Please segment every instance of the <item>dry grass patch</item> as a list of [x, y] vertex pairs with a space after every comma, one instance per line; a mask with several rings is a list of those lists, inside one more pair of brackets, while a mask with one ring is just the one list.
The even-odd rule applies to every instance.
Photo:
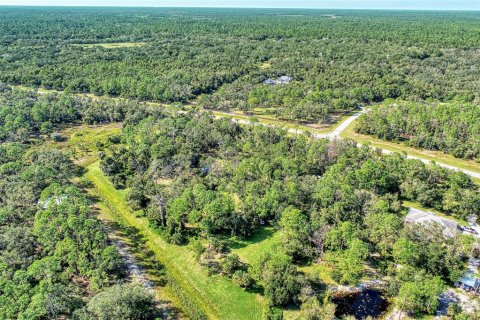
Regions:
[[117, 43], [101, 43], [81, 44], [72, 44], [70, 45], [76, 47], [91, 48], [100, 47], [108, 49], [122, 48], [126, 48], [139, 47], [146, 45], [146, 43], [144, 42], [119, 42]]

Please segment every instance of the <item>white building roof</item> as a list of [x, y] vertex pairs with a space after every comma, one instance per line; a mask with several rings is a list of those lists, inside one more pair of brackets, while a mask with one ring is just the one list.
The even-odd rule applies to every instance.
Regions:
[[439, 224], [443, 229], [443, 234], [446, 236], [452, 237], [456, 234], [458, 225], [455, 221], [450, 220], [439, 217], [434, 214], [430, 212], [423, 211], [418, 209], [410, 208], [405, 220], [406, 222], [413, 223], [419, 223], [424, 225]]
[[293, 79], [291, 77], [287, 76], [281, 76], [278, 78], [278, 82], [289, 82]]

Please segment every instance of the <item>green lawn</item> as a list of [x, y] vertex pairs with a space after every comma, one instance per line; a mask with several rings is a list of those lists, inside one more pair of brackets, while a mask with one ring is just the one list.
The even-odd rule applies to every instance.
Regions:
[[480, 163], [473, 161], [458, 159], [448, 154], [438, 151], [423, 150], [407, 146], [403, 144], [381, 140], [372, 136], [360, 134], [355, 132], [354, 129], [356, 123], [354, 120], [341, 134], [341, 138], [348, 138], [362, 144], [370, 143], [371, 146], [400, 153], [404, 152], [409, 155], [418, 157], [433, 161], [435, 161], [460, 168], [476, 172], [480, 172]]
[[[281, 233], [274, 228], [269, 226], [270, 227], [260, 227], [251, 238], [244, 240], [233, 237], [226, 240], [226, 243], [232, 252], [238, 255], [241, 260], [249, 264], [255, 264], [264, 252], [275, 251], [276, 247], [281, 246]], [[335, 259], [334, 255], [330, 253], [326, 253], [322, 262], [318, 263], [313, 262], [308, 265], [299, 267], [299, 271], [304, 273], [313, 278], [315, 278], [326, 284], [333, 285], [337, 283], [332, 279], [331, 274], [335, 264]]]
[[115, 214], [115, 221], [135, 229], [142, 238], [149, 250], [151, 250], [157, 259], [195, 306], [201, 309], [209, 319], [261, 319], [264, 308], [263, 298], [256, 294], [248, 292], [235, 285], [227, 278], [220, 276], [208, 276], [207, 271], [199, 266], [193, 255], [187, 247], [168, 244], [163, 239], [155, 230], [150, 227], [146, 218], [141, 217], [130, 209], [126, 203], [124, 193], [116, 190], [106, 177], [102, 173], [99, 167], [99, 163], [95, 162], [87, 167], [86, 177], [93, 186], [94, 192]]
[[304, 124], [294, 121], [282, 120], [270, 115], [257, 114], [257, 113], [251, 116], [242, 114], [242, 113], [233, 111], [229, 112], [215, 111], [213, 110], [212, 112], [215, 116], [220, 117], [241, 120], [249, 121], [253, 120], [257, 121], [262, 124], [275, 126], [280, 128], [306, 131], [310, 131], [311, 133], [326, 134], [331, 132], [343, 122], [348, 116], [346, 115], [338, 116], [333, 124], [320, 125], [316, 124]]
[[238, 239], [234, 237], [227, 240], [227, 244], [231, 251], [239, 256], [241, 260], [249, 264], [253, 264], [258, 261], [259, 257], [265, 252], [272, 251], [280, 244], [280, 233], [276, 231], [273, 227], [260, 227], [251, 238], [244, 240]]

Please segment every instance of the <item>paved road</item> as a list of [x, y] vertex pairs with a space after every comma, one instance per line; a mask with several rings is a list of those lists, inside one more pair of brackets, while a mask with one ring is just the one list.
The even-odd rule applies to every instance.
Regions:
[[[366, 109], [362, 109], [362, 110], [349, 117], [336, 128], [331, 132], [327, 134], [312, 133], [312, 137], [319, 139], [325, 138], [330, 140], [337, 139], [341, 139], [340, 134], [353, 122], [362, 114], [366, 112]], [[460, 168], [450, 165], [439, 162], [434, 162], [438, 165], [444, 168], [456, 171], [460, 171], [470, 176], [475, 178], [480, 179], [480, 173], [465, 169]], [[258, 122], [252, 122], [248, 120], [240, 119], [233, 119], [232, 117], [232, 121], [242, 124], [251, 125], [260, 125], [273, 127], [276, 125], [269, 124], [265, 124]], [[426, 159], [419, 157], [406, 154], [408, 159], [414, 159], [419, 160], [426, 164], [430, 164], [431, 160]], [[306, 130], [289, 128], [287, 132], [294, 134], [304, 134]], [[391, 154], [395, 152], [386, 149], [382, 149], [378, 148], [382, 153], [387, 154]], [[358, 147], [362, 146], [362, 144], [357, 144]], [[219, 118], [222, 116], [215, 116]]]
[[[340, 134], [354, 121], [363, 113], [367, 112], [367, 109], [363, 108], [360, 111], [349, 117], [336, 128], [331, 132], [327, 134], [313, 133], [312, 136], [317, 139], [326, 138], [331, 140], [336, 139], [340, 139]], [[460, 168], [450, 165], [439, 162], [435, 163], [440, 166], [451, 170], [464, 172], [466, 174], [474, 178], [480, 179], [480, 172], [476, 172], [469, 170]], [[254, 123], [248, 120], [240, 119], [233, 119], [232, 117], [232, 121], [242, 124], [253, 125], [261, 125], [274, 127], [276, 125], [269, 124], [265, 124], [257, 122]], [[409, 155], [407, 155], [407, 159], [416, 159], [421, 161], [427, 164], [431, 163], [431, 161], [423, 158]], [[296, 129], [290, 128], [287, 132], [294, 134], [302, 134], [306, 132], [300, 129]], [[387, 154], [393, 153], [392, 151], [385, 149], [379, 149], [382, 153]], [[38, 93], [43, 94], [48, 93], [43, 91], [37, 91]], [[219, 118], [224, 117], [217, 115], [214, 117]], [[226, 114], [225, 117], [229, 117]], [[359, 143], [358, 146], [362, 146]]]
[[[480, 179], [480, 173], [465, 169], [460, 168], [446, 164], [439, 162], [435, 161], [436, 164], [441, 167], [455, 171], [460, 171], [474, 178]], [[414, 159], [419, 160], [424, 163], [426, 164], [430, 164], [432, 160], [429, 160], [415, 156], [409, 155], [407, 153], [407, 159]], [[395, 153], [394, 151], [383, 149], [378, 148], [382, 153], [386, 154], [390, 154]], [[357, 144], [358, 147], [362, 146], [362, 144]]]
[[366, 112], [366, 109], [362, 108], [360, 109], [362, 110], [349, 117], [330, 133], [329, 132], [328, 137], [329, 139], [340, 138], [340, 134], [354, 121], [364, 113]]

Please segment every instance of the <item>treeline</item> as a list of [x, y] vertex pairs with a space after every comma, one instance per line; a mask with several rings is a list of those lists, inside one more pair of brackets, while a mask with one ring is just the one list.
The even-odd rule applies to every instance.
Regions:
[[[28, 37], [43, 45], [45, 41], [52, 42], [67, 41], [71, 43], [86, 43], [148, 40], [155, 39], [159, 31], [165, 34], [207, 34], [222, 35], [227, 34], [255, 39], [276, 38], [333, 38], [379, 40], [399, 43], [410, 46], [425, 44], [435, 47], [451, 47], [474, 48], [479, 45], [479, 32], [475, 25], [478, 18], [478, 12], [426, 12], [349, 10], [275, 9], [166, 8], [102, 8], [94, 10], [88, 7], [75, 10], [68, 8], [31, 8], [6, 8], [1, 11], [5, 18], [0, 21], [0, 25], [5, 32], [2, 42], [12, 44], [24, 43]], [[95, 32], [85, 26], [89, 24], [93, 25]]]
[[439, 150], [452, 155], [458, 158], [480, 160], [480, 107], [475, 104], [456, 103], [442, 104], [412, 103], [401, 102], [393, 104], [386, 104], [373, 107], [370, 111], [359, 118], [354, 131], [364, 134], [374, 135], [378, 138], [391, 141], [404, 142], [410, 146], [431, 150]]
[[[153, 43], [131, 48], [106, 49], [101, 47], [88, 48], [67, 43], [59, 45], [40, 47], [30, 46], [20, 51], [17, 47], [9, 48], [1, 79], [9, 83], [44, 87], [48, 89], [66, 90], [79, 93], [89, 92], [98, 95], [106, 95], [168, 102], [185, 101], [203, 93], [209, 93], [217, 89], [224, 83], [230, 82], [253, 69], [266, 55], [265, 48], [257, 46], [255, 40], [199, 36], [187, 36], [180, 38], [168, 35]], [[40, 66], [32, 59], [39, 59], [43, 61]]]
[[65, 94], [41, 94], [33, 91], [15, 90], [5, 84], [0, 84], [0, 142], [25, 142], [34, 135], [42, 134], [47, 135], [51, 134], [63, 126], [83, 123], [90, 124], [100, 124], [110, 122], [122, 121], [130, 110], [135, 110], [142, 109], [136, 102], [126, 102], [109, 99], [95, 99]]
[[[186, 102], [203, 95], [200, 104], [207, 108], [268, 112], [281, 118], [317, 122], [328, 122], [332, 113], [350, 111], [358, 105], [382, 101], [390, 97], [410, 100], [471, 101], [478, 99], [479, 86], [470, 65], [479, 63], [480, 57], [475, 45], [480, 38], [476, 27], [477, 13], [408, 13], [356, 11], [256, 10], [170, 9], [104, 9], [94, 12], [89, 9], [74, 11], [67, 9], [26, 9], [10, 8], [0, 12], [0, 24], [6, 32], [0, 36], [0, 81], [54, 89], [166, 102]], [[293, 77], [292, 84], [278, 86], [264, 86], [263, 80], [283, 75]], [[119, 47], [109, 48], [108, 43], [118, 43]]]
[[[441, 230], [404, 227], [401, 199], [424, 201], [428, 205], [441, 208], [458, 217], [480, 212], [480, 198], [477, 188], [466, 174], [446, 170], [437, 166], [427, 166], [419, 161], [406, 159], [400, 155], [381, 155], [367, 148], [357, 148], [354, 143], [343, 141], [314, 140], [306, 136], [291, 137], [281, 130], [259, 126], [240, 126], [227, 120], [215, 120], [209, 114], [182, 114], [175, 117], [159, 115], [133, 122], [127, 120], [120, 142], [101, 155], [101, 168], [118, 188], [129, 188], [127, 200], [134, 209], [143, 209], [153, 226], [160, 228], [170, 242], [180, 244], [191, 242], [201, 262], [214, 272], [225, 274], [242, 287], [252, 287], [252, 281], [262, 286], [265, 295], [273, 305], [286, 305], [293, 302], [306, 304], [303, 308], [331, 309], [331, 305], [321, 303], [321, 297], [314, 290], [318, 281], [300, 276], [295, 265], [321, 260], [326, 255], [334, 255], [336, 263], [333, 276], [338, 283], [357, 284], [365, 274], [365, 265], [371, 265], [380, 272], [395, 279], [389, 292], [401, 308], [416, 314], [433, 313], [438, 305], [437, 299], [446, 284], [457, 280], [463, 272], [471, 247], [469, 241], [461, 235], [445, 239]], [[276, 226], [281, 234], [283, 244], [279, 250], [264, 253], [256, 264], [247, 267], [234, 255], [230, 254], [220, 239], [227, 234], [247, 238], [264, 224]], [[413, 278], [422, 283], [422, 288], [416, 287], [417, 293], [410, 290]], [[197, 237], [208, 240], [206, 245], [196, 242]], [[213, 257], [220, 257], [220, 261], [212, 261]], [[394, 268], [399, 263], [405, 268]]]
[[[95, 217], [86, 194], [68, 182], [76, 170], [66, 155], [54, 149], [30, 150], [20, 144], [1, 144], [0, 149], [0, 313], [3, 319], [53, 319], [73, 316], [74, 319], [84, 320], [105, 319], [105, 308], [116, 306], [125, 312], [130, 308], [130, 314], [145, 310], [146, 317], [131, 316], [127, 319], [151, 319], [153, 315], [153, 298], [139, 288], [123, 288], [128, 292], [120, 296], [109, 289], [85, 305], [90, 297], [124, 278], [122, 261], [115, 247], [109, 243], [104, 227]], [[144, 305], [135, 312], [136, 303]], [[129, 306], [122, 306], [127, 300], [131, 301]]]
[[0, 314], [2, 319], [47, 319], [68, 318], [83, 320], [118, 318], [129, 319], [153, 319], [157, 313], [153, 296], [140, 287], [131, 286], [125, 282], [126, 271], [117, 249], [108, 240], [106, 231], [95, 215], [91, 201], [84, 191], [70, 182], [79, 171], [66, 154], [56, 149], [46, 148], [36, 141], [35, 146], [20, 143], [38, 133], [47, 134], [59, 126], [86, 123], [99, 123], [122, 120], [125, 116], [134, 118], [145, 110], [132, 102], [127, 115], [127, 104], [99, 101], [66, 95], [42, 95], [37, 93], [11, 90], [3, 85], [0, 95], [0, 297]]

